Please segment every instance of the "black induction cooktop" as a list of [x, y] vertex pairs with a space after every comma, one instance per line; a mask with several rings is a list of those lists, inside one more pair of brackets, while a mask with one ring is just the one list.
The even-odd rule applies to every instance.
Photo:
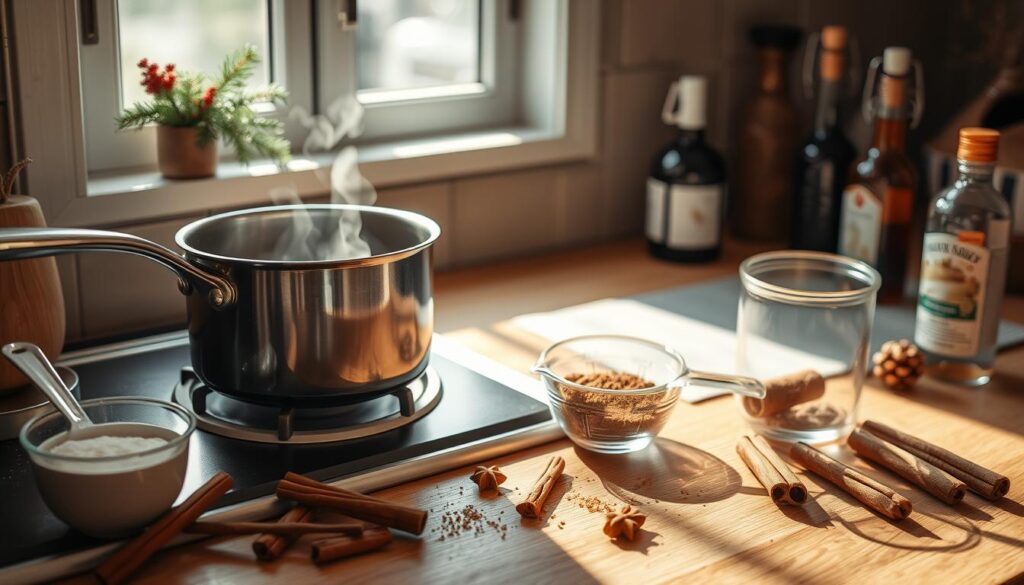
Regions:
[[[550, 420], [550, 413], [543, 403], [449, 359], [435, 349], [429, 360], [442, 379], [443, 393], [437, 407], [415, 423], [374, 436], [335, 443], [309, 445], [265, 444], [232, 439], [197, 430], [191, 441], [187, 479], [180, 500], [222, 469], [234, 478], [234, 488], [217, 504], [221, 507], [271, 494], [277, 481], [289, 470], [324, 480], [356, 476], [363, 472], [544, 423]], [[0, 569], [49, 555], [61, 555], [95, 547], [103, 542], [82, 535], [67, 527], [48, 510], [36, 488], [27, 455], [16, 439], [0, 442], [0, 496], [3, 528], [0, 532]], [[146, 352], [101, 359], [73, 366], [80, 377], [82, 399], [116, 396], [145, 396], [170, 400], [173, 388], [180, 378], [182, 367], [189, 364], [189, 346], [183, 342]]]

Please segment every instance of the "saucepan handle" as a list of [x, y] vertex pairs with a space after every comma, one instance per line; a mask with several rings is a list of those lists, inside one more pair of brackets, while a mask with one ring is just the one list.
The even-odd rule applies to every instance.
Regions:
[[179, 279], [179, 287], [184, 294], [191, 294], [194, 281], [209, 287], [208, 300], [215, 309], [226, 308], [235, 302], [236, 290], [233, 284], [225, 277], [202, 269], [192, 264], [180, 255], [162, 245], [133, 235], [110, 231], [68, 228], [48, 228], [10, 228], [0, 229], [0, 260], [15, 260], [41, 257], [83, 251], [111, 251], [135, 254], [156, 261], [176, 274]]
[[764, 399], [766, 394], [765, 388], [762, 382], [754, 378], [742, 376], [721, 374], [691, 370], [687, 376], [691, 381], [697, 382], [701, 385], [727, 390], [733, 393], [758, 399]]

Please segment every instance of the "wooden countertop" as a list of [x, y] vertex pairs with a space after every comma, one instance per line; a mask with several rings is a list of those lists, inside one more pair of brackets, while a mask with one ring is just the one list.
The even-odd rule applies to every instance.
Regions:
[[[895, 487], [913, 501], [914, 514], [902, 523], [891, 522], [866, 510], [844, 492], [811, 474], [803, 474], [814, 501], [801, 509], [776, 508], [733, 450], [737, 437], [746, 431], [731, 399], [719, 398], [696, 405], [680, 403], [654, 446], [629, 456], [603, 456], [576, 449], [567, 439], [495, 460], [509, 476], [500, 495], [482, 499], [468, 479], [470, 468], [454, 470], [379, 492], [383, 497], [432, 510], [426, 533], [419, 539], [400, 536], [385, 550], [320, 568], [310, 565], [307, 547], [300, 543], [276, 563], [262, 564], [253, 561], [249, 538], [212, 540], [160, 553], [137, 576], [137, 582], [224, 583], [316, 582], [447, 583], [661, 583], [685, 578], [700, 582], [872, 582], [906, 580], [925, 582], [1001, 582], [1024, 573], [1024, 362], [1024, 347], [999, 355], [995, 380], [984, 389], [966, 390], [924, 379], [913, 393], [899, 395], [867, 385], [861, 413], [946, 446], [1002, 472], [1012, 479], [1009, 496], [993, 504], [970, 493], [962, 504], [950, 508], [894, 476], [855, 459], [845, 448], [830, 447], [835, 454]], [[732, 244], [721, 261], [703, 266], [677, 266], [648, 259], [640, 241], [626, 241], [441, 275], [435, 288], [439, 329], [481, 352], [522, 370], [535, 359], [540, 343], [504, 324], [468, 329], [523, 313], [693, 282], [735, 273], [737, 262], [759, 248]], [[548, 501], [543, 521], [521, 521], [513, 505], [532, 483], [552, 453], [566, 457], [565, 476]], [[641, 541], [623, 545], [609, 541], [601, 532], [604, 515], [586, 508], [634, 502], [649, 516]], [[471, 505], [483, 518], [460, 535], [441, 537], [441, 518]], [[1004, 316], [1024, 322], [1024, 297], [1012, 297], [1005, 302]]]

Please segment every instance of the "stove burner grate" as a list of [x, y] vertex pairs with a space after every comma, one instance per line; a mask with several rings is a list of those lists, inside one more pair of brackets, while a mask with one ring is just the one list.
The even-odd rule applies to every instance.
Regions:
[[372, 436], [411, 424], [431, 411], [439, 403], [442, 393], [441, 380], [436, 370], [429, 366], [420, 377], [388, 394], [363, 402], [332, 407], [307, 408], [286, 406], [276, 407], [251, 403], [216, 392], [205, 385], [190, 367], [182, 368], [180, 381], [175, 385], [172, 397], [174, 401], [193, 412], [198, 419], [198, 428], [214, 434], [246, 441], [276, 444], [313, 444], [344, 441]]

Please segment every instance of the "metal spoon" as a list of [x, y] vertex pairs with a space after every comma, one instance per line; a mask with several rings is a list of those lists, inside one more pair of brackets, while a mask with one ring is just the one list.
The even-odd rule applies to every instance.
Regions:
[[66, 417], [70, 424], [69, 438], [93, 424], [79, 403], [39, 347], [29, 342], [13, 342], [3, 346], [0, 352], [46, 395], [53, 405]]

